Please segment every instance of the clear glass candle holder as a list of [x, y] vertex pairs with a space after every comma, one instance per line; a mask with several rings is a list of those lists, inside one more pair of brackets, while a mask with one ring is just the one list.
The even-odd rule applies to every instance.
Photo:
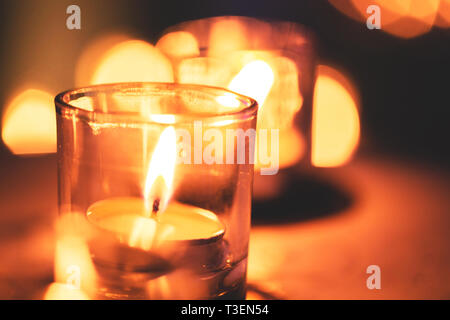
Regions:
[[[258, 131], [257, 159], [255, 164], [254, 199], [264, 201], [281, 197], [283, 190], [283, 174], [291, 175], [293, 169], [305, 172], [310, 169], [313, 89], [315, 81], [316, 63], [315, 36], [310, 30], [303, 26], [292, 22], [260, 19], [240, 16], [219, 16], [180, 23], [165, 30], [157, 43], [157, 47], [172, 61], [175, 81], [181, 83], [191, 83], [223, 87], [256, 99], [259, 106], [257, 127]], [[265, 153], [265, 146], [260, 146], [259, 142], [270, 146]], [[276, 145], [270, 145], [267, 140], [276, 141]]]
[[96, 287], [91, 292], [92, 298], [143, 299], [245, 299], [245, 289], [250, 222], [254, 145], [257, 105], [256, 101], [223, 89], [203, 86], [162, 83], [123, 83], [95, 86], [63, 92], [55, 98], [57, 117], [59, 172], [59, 198], [61, 214], [78, 214], [85, 225], [83, 236], [95, 274], [95, 282], [87, 285]]

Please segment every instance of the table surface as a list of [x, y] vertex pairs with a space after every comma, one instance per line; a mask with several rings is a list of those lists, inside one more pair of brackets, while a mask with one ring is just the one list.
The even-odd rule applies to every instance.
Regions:
[[[448, 172], [392, 159], [367, 157], [358, 157], [349, 165], [337, 169], [320, 170], [320, 175], [352, 193], [353, 201], [349, 207], [320, 218], [274, 225], [259, 225], [252, 227], [248, 276], [250, 290], [247, 298], [304, 299], [431, 299], [450, 298], [450, 197], [450, 181]], [[52, 281], [54, 246], [53, 224], [57, 215], [56, 210], [57, 187], [56, 178], [56, 159], [54, 155], [37, 157], [17, 158], [8, 155], [0, 158], [0, 224], [0, 299], [37, 299], [42, 297], [46, 286]], [[378, 265], [381, 269], [381, 290], [369, 290], [365, 284], [369, 275], [365, 272], [369, 265]]]

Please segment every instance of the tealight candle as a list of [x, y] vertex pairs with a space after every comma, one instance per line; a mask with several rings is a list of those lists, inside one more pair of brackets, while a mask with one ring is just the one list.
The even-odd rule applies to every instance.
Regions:
[[[172, 299], [181, 297], [187, 299], [241, 299], [245, 297], [245, 288], [250, 222], [251, 190], [253, 167], [252, 163], [215, 163], [216, 155], [230, 154], [232, 159], [249, 159], [254, 152], [254, 145], [247, 139], [233, 141], [231, 146], [210, 141], [210, 135], [215, 133], [217, 142], [230, 131], [243, 132], [249, 129], [255, 130], [257, 105], [252, 99], [218, 88], [168, 83], [123, 83], [104, 85], [69, 91], [56, 96], [58, 135], [60, 213], [70, 212], [83, 214], [83, 221], [87, 223], [86, 244], [97, 278], [92, 294], [96, 299]], [[232, 110], [219, 103], [217, 98], [226, 95], [234, 101]], [[197, 159], [206, 154], [207, 159]]]
[[220, 240], [223, 236], [225, 231], [225, 227], [213, 212], [189, 205], [174, 201], [169, 204], [163, 213], [157, 214], [153, 216], [149, 216], [146, 210], [146, 206], [143, 199], [135, 197], [120, 197], [103, 200], [95, 203], [87, 210], [87, 219], [96, 226], [107, 231], [114, 232], [122, 243], [126, 243], [132, 247], [138, 247], [144, 250], [150, 250], [169, 242], [183, 242], [186, 244], [206, 244]]
[[[143, 197], [117, 197], [99, 201], [90, 206], [87, 211], [87, 219], [95, 226], [102, 230], [109, 231], [122, 243], [131, 247], [151, 252], [165, 258], [171, 264], [208, 265], [212, 252], [216, 263], [223, 263], [222, 259], [217, 260], [216, 251], [222, 251], [222, 246], [216, 247], [216, 250], [202, 250], [199, 246], [220, 241], [225, 233], [225, 227], [213, 212], [171, 200], [175, 167], [176, 151], [176, 135], [173, 126], [168, 126], [161, 133], [150, 159], [143, 189]], [[149, 259], [150, 266], [158, 259]], [[134, 262], [129, 260], [128, 264]]]
[[[116, 254], [115, 265], [125, 265], [130, 270], [151, 270], [157, 276], [167, 273], [178, 267], [187, 268], [199, 271], [203, 269], [216, 269], [225, 264], [227, 249], [227, 244], [223, 239], [225, 231], [225, 226], [213, 212], [197, 207], [174, 201], [169, 204], [163, 213], [148, 215], [144, 199], [133, 197], [118, 197], [99, 201], [90, 206], [87, 211], [87, 220], [100, 230], [111, 233], [122, 246], [109, 246], [116, 250], [120, 250], [120, 254]], [[94, 257], [101, 261], [111, 261], [111, 257], [106, 257], [102, 247], [96, 248], [95, 243], [91, 246]]]

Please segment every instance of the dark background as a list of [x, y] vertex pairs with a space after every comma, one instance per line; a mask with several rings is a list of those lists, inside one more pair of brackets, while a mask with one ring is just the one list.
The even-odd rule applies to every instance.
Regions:
[[[136, 37], [154, 42], [165, 28], [186, 20], [223, 15], [241, 15], [298, 22], [310, 27], [317, 35], [320, 62], [339, 67], [349, 75], [360, 91], [362, 109], [361, 114], [362, 132], [360, 152], [385, 152], [391, 155], [407, 157], [411, 160], [448, 167], [450, 156], [447, 140], [449, 136], [448, 124], [450, 59], [450, 31], [434, 27], [428, 34], [409, 39], [403, 39], [392, 36], [380, 30], [368, 30], [365, 23], [354, 21], [337, 10], [325, 0], [307, 0], [285, 1], [262, 0], [256, 1], [230, 0], [149, 1], [123, 0], [116, 1], [96, 0], [59, 1], [49, 0], [1, 0], [0, 5], [0, 39], [1, 43], [0, 64], [0, 107], [4, 106], [13, 91], [27, 83], [38, 83], [53, 94], [73, 86], [73, 67], [83, 48], [93, 38], [110, 30], [124, 30]], [[81, 6], [82, 29], [70, 31], [65, 28], [66, 9], [71, 3]], [[5, 147], [1, 146], [5, 155]]]

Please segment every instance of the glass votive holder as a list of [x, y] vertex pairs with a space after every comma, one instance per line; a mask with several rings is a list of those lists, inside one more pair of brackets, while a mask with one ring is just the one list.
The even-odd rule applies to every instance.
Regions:
[[141, 299], [245, 299], [245, 289], [250, 220], [254, 146], [257, 106], [256, 101], [223, 89], [204, 86], [162, 83], [123, 83], [95, 86], [63, 92], [56, 97], [59, 171], [59, 200], [61, 213], [79, 213], [89, 227], [84, 237], [96, 272], [94, 298]]
[[[315, 38], [312, 32], [304, 26], [292, 22], [260, 19], [240, 16], [220, 16], [184, 22], [166, 29], [157, 43], [157, 47], [170, 58], [173, 66], [175, 81], [181, 83], [193, 83], [227, 88], [255, 99], [259, 105], [257, 129], [258, 135], [255, 169], [254, 198], [263, 200], [278, 197], [282, 191], [279, 172], [295, 167], [305, 171], [311, 167], [311, 145], [312, 103], [316, 64]], [[260, 144], [269, 145], [266, 151]]]

